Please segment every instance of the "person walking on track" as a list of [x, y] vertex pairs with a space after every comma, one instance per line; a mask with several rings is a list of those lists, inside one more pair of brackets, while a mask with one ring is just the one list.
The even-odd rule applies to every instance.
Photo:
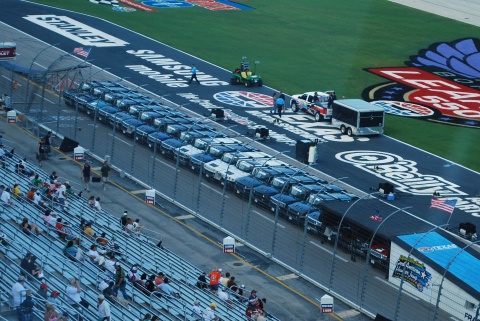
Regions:
[[192, 72], [191, 78], [189, 82], [189, 84], [195, 79], [197, 82], [197, 84], [201, 84], [200, 83], [198, 80], [196, 75], [197, 71], [197, 70], [194, 64], [192, 64], [191, 74]]

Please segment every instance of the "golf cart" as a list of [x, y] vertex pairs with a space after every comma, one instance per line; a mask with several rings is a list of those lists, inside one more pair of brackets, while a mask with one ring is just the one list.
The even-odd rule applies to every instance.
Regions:
[[253, 73], [250, 69], [250, 63], [244, 60], [247, 58], [242, 56], [243, 60], [240, 65], [240, 68], [235, 69], [232, 73], [231, 79], [230, 81], [231, 85], [243, 84], [247, 87], [257, 86], [260, 87], [263, 85], [263, 81], [261, 77], [256, 74], [256, 66], [259, 62], [255, 60], [255, 70]]

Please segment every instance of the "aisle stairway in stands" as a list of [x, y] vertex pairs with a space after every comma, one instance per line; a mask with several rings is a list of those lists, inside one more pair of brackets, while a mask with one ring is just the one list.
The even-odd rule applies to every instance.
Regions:
[[[169, 279], [174, 292], [180, 293], [180, 299], [163, 293], [161, 298], [154, 295], [148, 295], [128, 282], [127, 292], [131, 298], [130, 308], [126, 308], [119, 303], [112, 304], [112, 315], [118, 320], [134, 320], [148, 313], [159, 315], [161, 320], [195, 320], [191, 308], [195, 300], [199, 301], [203, 310], [212, 302], [218, 303], [216, 313], [222, 321], [249, 320], [245, 315], [246, 305], [234, 299], [235, 304], [230, 307], [213, 294], [196, 286], [197, 277], [203, 272], [168, 249], [158, 247], [156, 242], [143, 235], [136, 236], [129, 234], [122, 230], [119, 218], [103, 210], [98, 211], [88, 205], [85, 198], [74, 193], [68, 200], [68, 207], [64, 212], [57, 202], [45, 199], [49, 208], [70, 225], [73, 234], [80, 238], [80, 246], [85, 254], [95, 241], [84, 234], [79, 227], [81, 219], [94, 222], [94, 228], [97, 233], [105, 232], [108, 238], [114, 238], [122, 254], [115, 257], [126, 272], [134, 265], [138, 265], [140, 274], [155, 275], [162, 270]], [[75, 277], [81, 280], [83, 297], [91, 304], [90, 308], [80, 310], [85, 320], [96, 320], [96, 307], [97, 297], [100, 292], [97, 287], [101, 280], [112, 278], [111, 274], [92, 262], [88, 258], [82, 262], [75, 262], [67, 258], [63, 252], [65, 242], [60, 239], [56, 230], [45, 225], [42, 217], [44, 209], [30, 202], [25, 198], [15, 199], [12, 195], [12, 200], [17, 206], [9, 206], [2, 202], [0, 210], [0, 228], [11, 242], [9, 246], [0, 246], [0, 250], [4, 255], [0, 262], [0, 272], [4, 281], [0, 283], [0, 300], [3, 312], [9, 303], [10, 288], [18, 277], [20, 270], [20, 262], [28, 251], [38, 257], [37, 261], [43, 268], [46, 282], [51, 290], [55, 289], [61, 293], [62, 306], [56, 310], [67, 310], [71, 313], [76, 312], [65, 302], [65, 288], [70, 278]], [[6, 167], [1, 169], [0, 184], [10, 187], [19, 182], [21, 191], [26, 194], [31, 187], [31, 183], [27, 176], [16, 172], [15, 166], [22, 158], [14, 153], [13, 158], [6, 158]], [[19, 224], [25, 216], [33, 223], [46, 232], [39, 236], [28, 235], [22, 232]], [[44, 181], [48, 181], [48, 175], [42, 169], [27, 163], [27, 168], [38, 174]], [[29, 280], [24, 287], [36, 290], [41, 285], [39, 280]], [[36, 310], [37, 315], [43, 320], [43, 310]], [[268, 320], [277, 320], [274, 316], [269, 315]], [[230, 293], [230, 297], [234, 298], [234, 293]]]

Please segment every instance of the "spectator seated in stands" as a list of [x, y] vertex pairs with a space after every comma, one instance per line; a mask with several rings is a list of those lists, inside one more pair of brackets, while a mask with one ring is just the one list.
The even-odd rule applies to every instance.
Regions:
[[94, 243], [93, 246], [92, 244], [89, 251], [87, 254], [88, 257], [98, 265], [100, 266], [104, 264], [105, 262], [105, 256], [106, 251], [104, 250], [97, 251], [97, 247]]
[[220, 284], [226, 287], [230, 278], [231, 274], [228, 272], [226, 272], [225, 276], [221, 276], [220, 280]]
[[0, 246], [4, 246], [5, 247], [10, 245], [11, 240], [8, 239], [3, 230], [0, 230]]
[[216, 305], [214, 302], [212, 302], [209, 307], [206, 308], [203, 312], [203, 314], [204, 320], [213, 321], [219, 320], [219, 317], [215, 315]]
[[95, 202], [95, 198], [93, 195], [88, 198], [87, 203], [90, 207], [94, 208]]
[[134, 229], [133, 220], [130, 218], [128, 218], [127, 221], [127, 225], [125, 226], [125, 230], [128, 234], [133, 235], [134, 235]]
[[37, 188], [38, 189], [43, 188], [44, 185], [43, 182], [44, 181], [39, 178], [39, 174], [35, 174], [34, 178], [32, 182], [33, 186]]
[[192, 314], [193, 318], [195, 321], [199, 321], [203, 320], [202, 315], [202, 311], [200, 307], [200, 302], [197, 300], [195, 300], [193, 305], [192, 308]]
[[109, 258], [105, 261], [104, 266], [107, 271], [113, 274], [115, 274], [116, 270], [115, 269], [115, 257], [113, 253], [109, 253]]
[[50, 209], [47, 209], [42, 217], [42, 220], [43, 218], [45, 224], [48, 225], [49, 229], [51, 227], [55, 227], [56, 225], [57, 217], [56, 219], [57, 215], [56, 213], [52, 213]]
[[36, 224], [32, 223], [30, 224], [28, 220], [25, 216], [20, 224], [20, 226], [25, 234], [30, 235], [32, 234], [39, 235], [43, 232], [38, 228], [38, 227]]
[[232, 286], [231, 289], [235, 294], [236, 299], [241, 302], [243, 303], [248, 301], [248, 300], [245, 296], [245, 286], [243, 283], [239, 288], [236, 284]]
[[44, 208], [47, 206], [42, 200], [42, 198], [40, 192], [37, 190], [34, 195], [33, 198], [32, 202], [37, 205]]
[[47, 301], [48, 297], [48, 285], [45, 283], [41, 283], [38, 292], [37, 290], [37, 295], [41, 297], [44, 301]]
[[54, 290], [51, 293], [50, 297], [47, 300], [48, 302], [53, 304], [57, 306], [61, 305], [60, 304], [60, 299], [59, 301], [58, 297], [60, 293], [58, 291]]
[[78, 256], [76, 244], [78, 243], [78, 238], [77, 238], [74, 236], [68, 236], [67, 238], [67, 242], [64, 248], [63, 249], [63, 253], [70, 259], [74, 261], [77, 261], [77, 256]]
[[220, 300], [225, 301], [223, 302], [227, 303], [228, 307], [231, 308], [233, 307], [233, 303], [230, 299], [229, 295], [227, 291], [227, 288], [223, 287], [222, 286], [222, 290], [218, 292], [218, 296]]
[[176, 298], [180, 298], [180, 294], [178, 292], [174, 292], [171, 286], [170, 285], [170, 280], [167, 278], [165, 278], [163, 282], [158, 287], [159, 290], [163, 293], [167, 294], [168, 296], [172, 296]]
[[252, 289], [251, 294], [248, 300], [248, 307], [253, 311], [257, 310], [259, 305], [259, 300], [257, 295], [257, 291]]
[[58, 176], [56, 172], [57, 171], [53, 171], [51, 175], [49, 176], [49, 180], [50, 184], [55, 184], [58, 178]]
[[236, 285], [235, 278], [234, 276], [231, 276], [227, 283], [227, 288], [231, 289], [232, 287], [232, 286]]
[[206, 277], [206, 272], [203, 272], [198, 278], [196, 284], [198, 288], [203, 289], [207, 289], [208, 287], [208, 285]]
[[0, 199], [3, 203], [8, 205], [11, 206], [17, 206], [11, 200], [11, 193], [10, 195], [11, 189], [9, 188], [5, 188], [5, 186], [4, 185], [0, 185]]
[[137, 218], [133, 223], [133, 229], [136, 234], [137, 232], [137, 235], [140, 235], [141, 233], [141, 231], [143, 227], [139, 222], [140, 222], [140, 219]]
[[34, 172], [30, 170], [26, 167], [26, 158], [22, 159], [24, 160], [19, 160], [19, 161], [15, 166], [15, 171], [17, 174], [21, 174], [26, 176], [30, 176], [31, 172], [32, 173]]
[[110, 243], [110, 242], [106, 237], [106, 233], [104, 232], [102, 232], [100, 236], [101, 237], [97, 237], [96, 240], [97, 243], [104, 246], [108, 246]]
[[32, 295], [33, 291], [32, 290], [28, 290], [25, 294], [25, 300], [20, 304], [18, 312], [19, 312], [19, 319], [23, 321], [33, 321], [34, 314], [33, 313], [33, 308], [35, 304], [33, 300]]
[[68, 198], [75, 194], [72, 187], [69, 183], [70, 182], [66, 182], [65, 185], [66, 186], [66, 190], [67, 198]]
[[134, 284], [135, 285], [136, 283], [142, 285], [143, 287], [143, 283], [140, 277], [137, 272], [138, 270], [137, 266], [135, 264], [130, 270], [127, 275], [128, 280]]
[[157, 287], [161, 284], [163, 283], [164, 276], [165, 276], [163, 272], [159, 272], [156, 278], [155, 279], [155, 284]]
[[67, 236], [63, 230], [64, 225], [63, 224], [63, 219], [61, 218], [57, 218], [55, 227], [57, 231], [57, 233], [60, 239], [65, 240]]
[[80, 285], [80, 281], [75, 279], [76, 278], [72, 278], [67, 286], [65, 291], [67, 298], [67, 302], [74, 307], [78, 309], [79, 305], [83, 306], [84, 308], [88, 308], [90, 305], [87, 301], [82, 298], [80, 293], [82, 292], [81, 286]]
[[58, 320], [59, 313], [55, 310], [55, 305], [50, 302], [48, 302], [45, 304], [46, 310], [44, 315], [44, 319], [48, 321]]
[[108, 282], [104, 280], [103, 279], [99, 286], [99, 290], [102, 291], [102, 292], [106, 299], [110, 301], [115, 303], [117, 301], [125, 307], [130, 310], [129, 303], [129, 302], [117, 294], [114, 293], [113, 288], [115, 284], [115, 282], [110, 280]]
[[25, 277], [21, 275], [20, 275], [17, 282], [12, 286], [10, 294], [11, 294], [12, 298], [12, 304], [11, 304], [13, 308], [18, 308], [20, 305], [25, 299], [25, 298], [24, 294], [26, 289], [25, 289], [24, 285], [25, 281]]
[[35, 187], [31, 187], [29, 191], [27, 192], [26, 196], [29, 202], [33, 203], [36, 190], [36, 188]]
[[29, 268], [29, 264], [30, 260], [31, 259], [33, 255], [31, 252], [27, 252], [25, 256], [21, 261], [20, 266], [21, 269], [20, 274], [23, 276], [27, 276], [27, 272]]
[[121, 224], [123, 230], [125, 230], [126, 226], [128, 222], [128, 212], [129, 211], [125, 210], [120, 220]]
[[25, 196], [23, 192], [21, 192], [19, 183], [17, 181], [13, 186], [12, 190], [13, 192], [13, 196], [20, 201], [21, 201], [21, 197]]
[[31, 255], [30, 259], [25, 263], [23, 268], [29, 276], [32, 276], [37, 279], [42, 280], [44, 276], [43, 271], [39, 265], [38, 267], [36, 260], [37, 260], [36, 256]]
[[93, 208], [98, 211], [101, 211], [102, 208], [100, 202], [100, 197], [96, 197]]
[[29, 180], [29, 185], [32, 186], [33, 186], [33, 181], [35, 177], [35, 173], [32, 171], [27, 175]]
[[[148, 279], [145, 284], [145, 287], [148, 292], [146, 293], [149, 295], [153, 293], [151, 292], [155, 292], [159, 290], [155, 284], [155, 275], [151, 275]], [[157, 292], [155, 295], [161, 297], [161, 294]]]
[[87, 221], [83, 230], [84, 233], [89, 236], [93, 238], [94, 237], [96, 236], [92, 228], [92, 226], [93, 222], [89, 221], [88, 222]]

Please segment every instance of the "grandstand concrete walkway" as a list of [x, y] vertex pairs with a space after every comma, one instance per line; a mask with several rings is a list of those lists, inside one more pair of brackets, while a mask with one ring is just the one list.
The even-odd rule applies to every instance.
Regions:
[[434, 14], [445, 17], [476, 26], [480, 26], [480, 1], [464, 0], [457, 0], [453, 1], [449, 0], [390, 0], [390, 1]]
[[[293, 275], [289, 271], [265, 257], [244, 246], [238, 248], [239, 255], [224, 254], [220, 244], [226, 235], [213, 227], [194, 217], [163, 199], [157, 199], [159, 206], [155, 207], [144, 204], [143, 194], [137, 191], [145, 189], [129, 179], [120, 177], [117, 172], [111, 176], [111, 183], [104, 192], [100, 184], [91, 184], [89, 195], [100, 196], [103, 207], [111, 213], [117, 213], [119, 219], [124, 210], [128, 210], [130, 218], [140, 218], [142, 224], [150, 230], [144, 233], [154, 238], [162, 239], [164, 246], [181, 256], [207, 273], [215, 266], [220, 267], [234, 275], [238, 284], [245, 284], [247, 289], [256, 289], [261, 297], [266, 297], [268, 301], [265, 308], [281, 320], [350, 320], [357, 321], [370, 320], [367, 316], [352, 311], [350, 307], [337, 300], [335, 309], [343, 318], [336, 315], [322, 315], [319, 311], [318, 301], [325, 293], [310, 283]], [[16, 153], [26, 156], [28, 160], [36, 165], [35, 154], [38, 139], [18, 125], [9, 124], [0, 117], [0, 133], [3, 137], [5, 145], [15, 147]], [[81, 186], [80, 173], [81, 165], [72, 159], [72, 155], [54, 151], [50, 160], [44, 162], [43, 168], [48, 174], [55, 169], [62, 180], [68, 180], [77, 191]], [[61, 142], [57, 137], [52, 140], [52, 147], [59, 146]], [[99, 168], [101, 164], [90, 158], [94, 170]]]

